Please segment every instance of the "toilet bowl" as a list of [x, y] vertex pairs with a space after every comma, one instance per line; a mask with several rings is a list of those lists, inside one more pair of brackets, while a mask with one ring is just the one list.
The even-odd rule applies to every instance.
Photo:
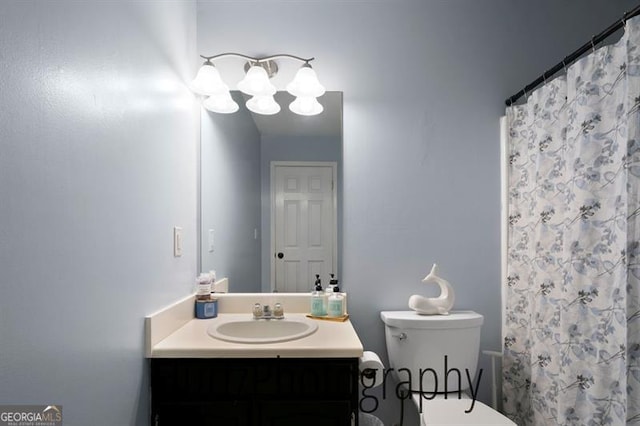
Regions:
[[421, 424], [425, 426], [451, 425], [464, 426], [482, 425], [505, 426], [516, 426], [514, 422], [488, 406], [471, 397], [477, 393], [482, 376], [476, 377], [481, 328], [483, 321], [482, 315], [469, 311], [453, 311], [448, 315], [421, 315], [414, 311], [383, 311], [380, 316], [385, 325], [385, 336], [389, 361], [393, 376], [401, 382], [409, 385], [414, 403], [420, 412]]

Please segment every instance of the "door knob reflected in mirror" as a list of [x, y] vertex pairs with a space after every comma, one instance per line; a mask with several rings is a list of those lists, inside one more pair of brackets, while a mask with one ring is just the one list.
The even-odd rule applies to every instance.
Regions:
[[278, 259], [282, 259], [284, 256], [285, 255], [281, 252], [278, 252], [276, 255], [276, 256]]

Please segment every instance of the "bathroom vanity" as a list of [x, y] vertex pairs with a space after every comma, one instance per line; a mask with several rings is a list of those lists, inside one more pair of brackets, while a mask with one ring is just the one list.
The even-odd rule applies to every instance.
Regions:
[[[251, 308], [255, 302], [271, 303], [274, 295], [257, 294], [228, 294], [220, 296], [218, 318], [203, 320], [193, 318], [193, 298], [188, 298], [148, 318], [146, 322], [147, 350], [151, 371], [151, 424], [161, 426], [203, 425], [310, 426], [350, 426], [358, 424], [358, 361], [364, 349], [350, 322], [317, 321], [317, 330], [308, 336], [289, 341], [270, 343], [237, 343], [213, 338], [206, 332], [220, 322], [251, 318]], [[309, 306], [309, 294], [278, 294], [278, 301], [285, 306], [285, 317], [302, 317]]]

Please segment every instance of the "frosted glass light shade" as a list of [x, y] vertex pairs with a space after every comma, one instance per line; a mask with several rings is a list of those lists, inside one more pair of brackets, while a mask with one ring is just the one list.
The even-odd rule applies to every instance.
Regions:
[[212, 96], [208, 98], [203, 102], [203, 106], [208, 110], [213, 112], [227, 114], [236, 112], [239, 108], [238, 104], [232, 99], [230, 94], [228, 91], [217, 95]]
[[280, 107], [274, 99], [273, 96], [254, 96], [253, 98], [249, 99], [246, 103], [247, 108], [251, 111], [258, 114], [267, 115], [272, 115], [278, 113], [281, 109]]
[[210, 96], [218, 94], [229, 90], [227, 85], [223, 82], [217, 69], [213, 65], [205, 64], [199, 70], [195, 78], [190, 85], [191, 90], [196, 93], [201, 95]]
[[297, 97], [317, 97], [323, 95], [325, 92], [325, 88], [320, 83], [314, 70], [308, 66], [302, 66], [296, 74], [293, 80], [287, 85], [286, 90], [291, 94]]
[[323, 112], [324, 108], [317, 100], [315, 97], [298, 97], [289, 105], [289, 109], [293, 112], [299, 115], [310, 116], [317, 115]]
[[247, 72], [243, 80], [238, 83], [238, 89], [244, 93], [253, 96], [271, 96], [275, 94], [277, 90], [275, 86], [270, 81], [267, 73], [264, 68], [257, 66], [251, 66]]

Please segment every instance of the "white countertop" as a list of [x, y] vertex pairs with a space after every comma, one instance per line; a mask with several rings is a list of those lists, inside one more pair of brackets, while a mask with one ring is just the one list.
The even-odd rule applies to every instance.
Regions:
[[[317, 320], [318, 328], [313, 334], [300, 339], [278, 343], [258, 344], [226, 342], [212, 337], [206, 333], [209, 326], [222, 318], [245, 319], [251, 319], [251, 314], [220, 314], [218, 318], [208, 319], [194, 319], [152, 347], [151, 358], [260, 358], [274, 357], [335, 358], [360, 358], [363, 353], [363, 347], [349, 320], [340, 322]], [[293, 318], [305, 317], [301, 314], [286, 314], [286, 318]]]
[[[189, 297], [154, 315], [147, 317], [147, 358], [262, 358], [277, 357], [300, 358], [360, 358], [363, 353], [363, 347], [350, 321], [339, 322], [322, 320], [311, 320], [317, 322], [319, 328], [309, 336], [295, 340], [276, 343], [234, 343], [220, 340], [210, 336], [207, 332], [209, 326], [222, 319], [248, 319], [252, 317], [250, 313], [226, 312], [222, 304], [226, 303], [228, 307], [237, 302], [232, 294], [227, 294], [219, 301], [220, 307], [218, 317], [209, 319], [185, 318], [185, 314], [193, 305], [193, 297]], [[285, 317], [294, 319], [306, 316], [303, 312], [287, 312], [287, 294], [278, 294], [285, 307]], [[163, 325], [171, 321], [172, 327], [166, 331], [159, 332], [159, 323]], [[294, 306], [302, 295], [292, 295], [290, 306]], [[174, 320], [176, 311], [181, 321]], [[247, 295], [238, 295], [243, 299], [247, 299]], [[172, 320], [168, 321], [166, 316], [172, 316]], [[259, 293], [249, 299], [256, 299]], [[273, 294], [262, 297], [273, 297]]]

